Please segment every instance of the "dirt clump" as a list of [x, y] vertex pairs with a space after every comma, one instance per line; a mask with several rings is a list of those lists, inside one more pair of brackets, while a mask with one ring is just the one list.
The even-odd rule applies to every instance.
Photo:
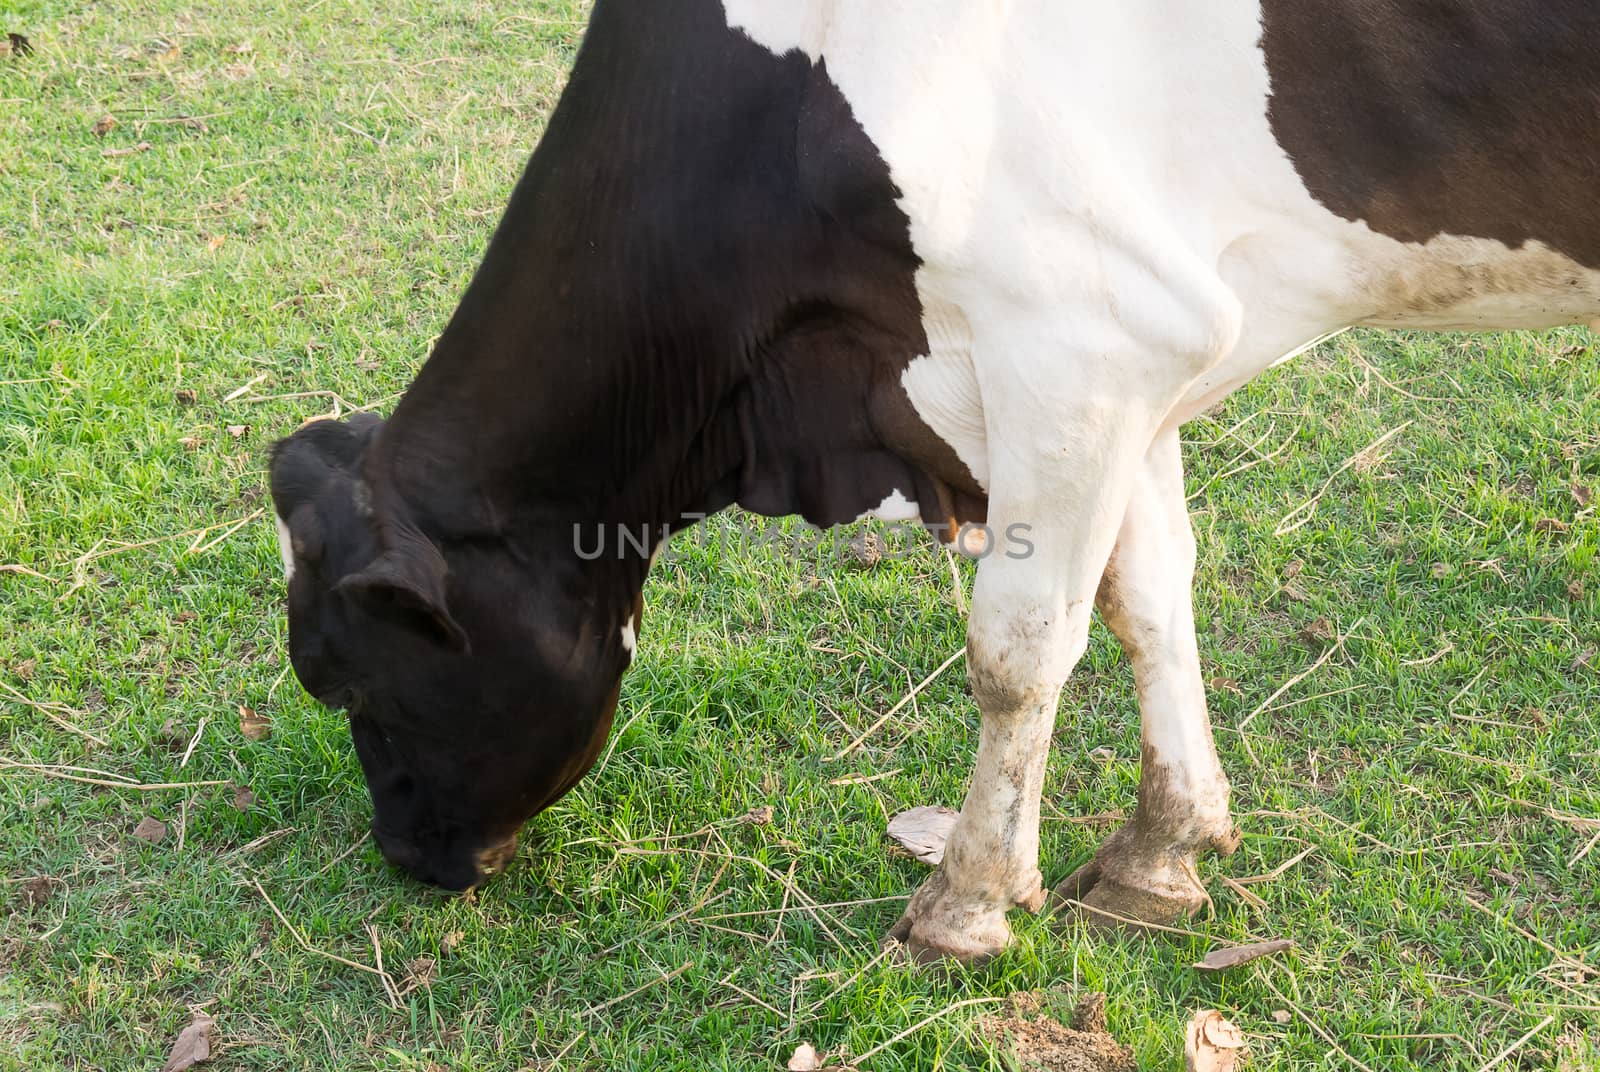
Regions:
[[1031, 993], [1018, 993], [1008, 1000], [1005, 1015], [981, 1018], [981, 1027], [994, 1044], [1013, 1057], [1016, 1067], [1027, 1072], [1138, 1072], [1133, 1052], [1108, 1032], [1105, 1014], [1106, 996], [1101, 993], [1091, 993], [1080, 999], [1068, 1027], [1042, 1012], [1040, 997]]

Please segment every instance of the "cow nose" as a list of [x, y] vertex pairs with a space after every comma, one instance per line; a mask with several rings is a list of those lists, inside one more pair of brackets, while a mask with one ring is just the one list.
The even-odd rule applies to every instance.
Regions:
[[477, 885], [506, 866], [514, 856], [518, 846], [516, 835], [471, 854], [459, 850], [426, 852], [408, 840], [383, 831], [374, 824], [372, 830], [374, 838], [387, 861], [425, 884], [453, 891], [465, 891]]

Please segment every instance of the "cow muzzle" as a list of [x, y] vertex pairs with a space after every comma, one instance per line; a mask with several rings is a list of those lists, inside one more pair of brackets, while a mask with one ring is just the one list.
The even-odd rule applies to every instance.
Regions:
[[451, 891], [468, 891], [504, 868], [514, 858], [519, 842], [515, 835], [472, 853], [460, 850], [426, 852], [409, 840], [391, 834], [374, 825], [373, 836], [386, 861], [423, 883]]

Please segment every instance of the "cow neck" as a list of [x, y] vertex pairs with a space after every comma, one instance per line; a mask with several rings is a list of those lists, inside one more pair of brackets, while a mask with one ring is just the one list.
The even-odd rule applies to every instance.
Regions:
[[812, 65], [800, 54], [780, 58], [726, 29], [718, 3], [693, 3], [655, 14], [655, 5], [598, 4], [569, 83], [462, 300], [423, 368], [378, 439], [385, 469], [409, 504], [427, 503], [433, 527], [473, 532], [552, 523], [674, 524], [682, 515], [727, 506], [743, 452], [733, 400], [766, 327], [793, 290], [775, 267], [794, 264], [801, 221], [793, 218], [795, 116]]
[[926, 350], [913, 274], [918, 264], [889, 171], [824, 68], [797, 51], [779, 57], [729, 29], [715, 0], [687, 0], [682, 4], [598, 3], [573, 74], [468, 289], [418, 378], [379, 437], [380, 463], [409, 504], [429, 504], [424, 527], [443, 536], [566, 534], [576, 525], [625, 525], [658, 533], [738, 501], [764, 514], [799, 513], [820, 525], [848, 520], [899, 493], [929, 504], [937, 498], [928, 471], [966, 471], [913, 414], [898, 377], [907, 362]]

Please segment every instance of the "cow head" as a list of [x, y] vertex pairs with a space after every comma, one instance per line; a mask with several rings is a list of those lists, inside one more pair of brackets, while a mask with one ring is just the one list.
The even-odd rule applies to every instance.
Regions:
[[383, 855], [421, 880], [453, 890], [469, 888], [510, 859], [520, 825], [571, 787], [591, 765], [609, 729], [638, 608], [636, 592], [603, 599], [605, 589], [571, 550], [570, 532], [512, 539], [497, 534], [433, 535], [375, 460], [384, 427], [379, 419], [363, 415], [346, 422], [311, 423], [274, 448], [270, 479], [287, 572], [291, 660], [306, 690], [328, 706], [345, 707], [374, 808], [373, 833]]

